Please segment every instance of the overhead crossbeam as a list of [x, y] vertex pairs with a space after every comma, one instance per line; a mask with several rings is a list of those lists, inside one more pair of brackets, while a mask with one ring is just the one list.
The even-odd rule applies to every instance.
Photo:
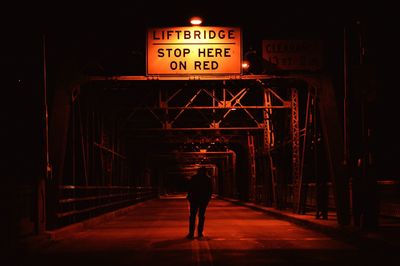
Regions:
[[[208, 127], [218, 129], [223, 128], [223, 122], [227, 120], [234, 110], [241, 111], [249, 118], [248, 122], [244, 122], [243, 127], [254, 127], [263, 128], [265, 125], [265, 120], [264, 112], [273, 109], [291, 109], [290, 101], [286, 101], [275, 92], [269, 94], [271, 98], [276, 97], [276, 102], [283, 104], [278, 105], [271, 105], [272, 101], [253, 104], [251, 99], [244, 104], [244, 100], [248, 98], [249, 93], [253, 88], [245, 87], [236, 92], [226, 88], [221, 88], [217, 96], [215, 88], [201, 88], [193, 90], [186, 90], [181, 88], [172, 90], [165, 88], [155, 88], [159, 93], [146, 93], [146, 100], [140, 101], [137, 106], [130, 106], [133, 110], [127, 117], [125, 125], [135, 122], [134, 117], [140, 112], [149, 112], [153, 118], [158, 121], [159, 125], [154, 128], [160, 127], [166, 129], [179, 127], [176, 124], [185, 112], [192, 110], [198, 111], [206, 120]], [[210, 101], [198, 101], [200, 94], [204, 99], [204, 96], [209, 97]], [[259, 90], [260, 98], [263, 98], [264, 89], [254, 88], [255, 90]], [[158, 98], [151, 101], [150, 97]], [[186, 101], [181, 97], [187, 97]]]

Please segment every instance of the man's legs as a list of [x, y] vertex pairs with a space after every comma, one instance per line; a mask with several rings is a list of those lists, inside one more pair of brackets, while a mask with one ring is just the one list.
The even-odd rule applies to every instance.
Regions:
[[187, 238], [193, 238], [194, 236], [195, 227], [196, 221], [196, 217], [199, 207], [200, 206], [196, 203], [191, 202], [190, 205], [190, 209], [189, 226], [189, 232], [187, 236]]
[[198, 235], [199, 237], [203, 237], [203, 233], [205, 218], [205, 214], [208, 203], [201, 203], [199, 207], [199, 219], [197, 231], [198, 231]]

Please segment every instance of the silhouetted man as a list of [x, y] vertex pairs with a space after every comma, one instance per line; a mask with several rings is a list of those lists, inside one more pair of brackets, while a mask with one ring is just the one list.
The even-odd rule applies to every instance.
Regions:
[[198, 225], [197, 229], [198, 237], [201, 238], [203, 237], [203, 233], [205, 218], [205, 214], [207, 206], [211, 198], [212, 192], [212, 182], [211, 177], [207, 174], [207, 170], [205, 167], [201, 167], [195, 175], [191, 178], [189, 182], [187, 199], [189, 200], [190, 204], [189, 230], [187, 238], [192, 239], [194, 238], [194, 234], [196, 222], [196, 217], [198, 212]]

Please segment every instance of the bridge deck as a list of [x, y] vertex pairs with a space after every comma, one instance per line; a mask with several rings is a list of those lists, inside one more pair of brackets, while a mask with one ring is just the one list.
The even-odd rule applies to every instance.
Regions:
[[143, 203], [126, 215], [117, 217], [113, 220], [74, 234], [65, 239], [54, 241], [19, 258], [20, 265], [105, 265], [109, 266], [118, 265], [325, 265], [377, 265], [387, 260], [386, 266], [392, 260], [388, 257], [396, 254], [383, 251], [368, 251], [357, 246], [299, 226], [286, 221], [278, 220], [262, 212], [255, 211], [243, 206], [238, 206], [223, 200], [213, 199], [206, 213], [205, 238], [201, 240], [197, 239], [189, 240], [185, 238], [188, 225], [188, 206], [185, 198], [160, 198]]

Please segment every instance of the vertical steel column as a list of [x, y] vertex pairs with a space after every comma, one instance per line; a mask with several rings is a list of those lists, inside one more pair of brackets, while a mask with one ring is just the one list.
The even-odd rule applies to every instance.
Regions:
[[[71, 120], [71, 124], [72, 130], [71, 129], [72, 134], [71, 138], [72, 144], [72, 185], [76, 185], [76, 138], [76, 132], [75, 134], [76, 128], [76, 102], [76, 97], [78, 97], [74, 95], [75, 91], [73, 90], [71, 94], [71, 104], [72, 108], [71, 115], [72, 116]], [[64, 185], [64, 183], [62, 179], [60, 185]]]
[[221, 164], [220, 166], [222, 170], [223, 175], [222, 190], [221, 190], [224, 196], [230, 197], [231, 196], [230, 192], [231, 193], [232, 181], [229, 177], [229, 162], [226, 161], [228, 160], [221, 160]]
[[164, 110], [163, 116], [162, 118], [163, 128], [166, 129], [170, 129], [172, 123], [169, 122], [169, 113], [168, 104], [169, 100], [168, 93], [168, 89], [165, 89], [164, 94], [162, 88], [159, 88], [159, 107], [163, 108]]
[[349, 184], [347, 169], [343, 164], [343, 146], [342, 125], [339, 118], [338, 109], [335, 100], [335, 95], [333, 86], [330, 77], [325, 76], [322, 79], [321, 89], [319, 89], [319, 99], [318, 104], [323, 135], [330, 179], [333, 183], [334, 194], [337, 214], [337, 220], [340, 225], [348, 225], [350, 222], [350, 207]]
[[[99, 169], [101, 178], [101, 182], [100, 185], [105, 186], [106, 184], [106, 177], [104, 169], [105, 167], [105, 162], [104, 153], [102, 149], [99, 149], [100, 165]], [[99, 141], [100, 145], [104, 146], [103, 135], [104, 135], [103, 126], [103, 116], [101, 112], [100, 112], [98, 116], [98, 131]]]
[[299, 204], [298, 211], [296, 212], [304, 214], [306, 210], [307, 191], [308, 185], [304, 180], [303, 175], [304, 164], [306, 156], [306, 153], [307, 141], [309, 126], [308, 128], [310, 113], [310, 104], [311, 94], [309, 90], [308, 90], [307, 94], [306, 113], [305, 111], [304, 131], [303, 138], [302, 151], [300, 159], [301, 160], [300, 165], [299, 184], [298, 188], [299, 198]]
[[265, 108], [263, 114], [263, 127], [264, 127], [263, 131], [264, 143], [263, 142], [264, 153], [266, 156], [268, 167], [265, 168], [267, 172], [269, 168], [269, 174], [265, 173], [265, 187], [264, 191], [266, 201], [269, 206], [272, 202], [276, 203], [277, 201], [276, 182], [276, 178], [274, 168], [274, 164], [273, 159], [271, 153], [271, 148], [274, 147], [274, 135], [272, 121], [271, 123], [272, 117], [272, 112], [271, 94], [268, 89], [264, 89], [264, 104]]
[[247, 137], [248, 145], [249, 163], [250, 169], [250, 173], [249, 192], [249, 200], [251, 201], [255, 201], [256, 199], [256, 168], [255, 155], [254, 140], [254, 136], [249, 134], [248, 135], [248, 139]]
[[[110, 181], [111, 186], [113, 185], [117, 185], [116, 180], [114, 180], [115, 176], [115, 159], [115, 154], [114, 152], [110, 154]], [[110, 130], [110, 146], [108, 146], [112, 151], [116, 151], [115, 141], [116, 139], [115, 125], [114, 123], [110, 123], [110, 125], [112, 128]]]
[[301, 189], [300, 176], [300, 149], [299, 132], [298, 99], [298, 90], [295, 88], [291, 88], [291, 127], [292, 149], [292, 165], [293, 183], [292, 181], [293, 187], [293, 211], [299, 214], [300, 210], [300, 194]]
[[[103, 162], [103, 171], [105, 179], [104, 181], [104, 185], [109, 186], [113, 185], [112, 184], [111, 175], [111, 170], [112, 164], [111, 159], [111, 154], [108, 153], [104, 150], [102, 150]], [[101, 145], [108, 148], [111, 147], [111, 138], [108, 127], [109, 125], [107, 119], [108, 118], [103, 116], [103, 121], [101, 129], [102, 129]]]
[[71, 94], [72, 88], [64, 84], [62, 84], [55, 88], [52, 107], [49, 118], [49, 153], [50, 163], [52, 167], [52, 178], [47, 181], [46, 188], [46, 229], [51, 229], [55, 227], [57, 222], [56, 214], [59, 206], [58, 207], [59, 192], [58, 187], [62, 184], [67, 146], [68, 134], [70, 123], [70, 116], [72, 111]]
[[265, 107], [263, 115], [264, 115], [264, 150], [267, 151], [274, 146], [274, 138], [273, 127], [271, 122], [272, 108], [269, 108], [272, 106], [271, 101], [271, 96], [270, 92], [266, 89], [264, 89], [264, 105]]
[[84, 132], [82, 118], [81, 105], [80, 103], [82, 99], [82, 97], [80, 97], [77, 102], [79, 130], [79, 133], [81, 142], [82, 162], [84, 178], [84, 184], [87, 185], [88, 185], [88, 181], [87, 162], [86, 152], [85, 148], [86, 148], [84, 137]]
[[44, 120], [45, 127], [44, 130], [44, 135], [45, 167], [45, 176], [39, 176], [37, 186], [36, 195], [37, 213], [35, 217], [36, 223], [36, 233], [43, 233], [46, 229], [46, 182], [52, 178], [51, 174], [51, 167], [49, 153], [49, 129], [47, 95], [47, 79], [46, 56], [46, 45], [45, 34], [42, 38], [43, 58], [43, 96]]
[[231, 170], [230, 174], [231, 172], [232, 188], [232, 195], [230, 196], [237, 197], [238, 194], [236, 184], [236, 154], [233, 150], [229, 150], [230, 153], [231, 151], [232, 156], [230, 164]]
[[91, 136], [90, 140], [91, 152], [91, 169], [92, 185], [98, 185], [98, 178], [95, 177], [97, 177], [96, 160], [95, 146], [94, 143], [96, 139], [96, 122], [95, 111], [94, 106], [92, 106], [91, 115]]
[[90, 112], [88, 107], [86, 104], [85, 113], [85, 146], [86, 156], [85, 154], [87, 167], [88, 184], [91, 184], [91, 177], [93, 176], [91, 172], [91, 161], [90, 154], [89, 135], [89, 127], [90, 123], [89, 122]]
[[212, 126], [215, 127], [216, 123], [216, 110], [215, 108], [217, 105], [218, 104], [216, 100], [216, 92], [214, 87], [212, 90], [212, 108], [213, 106], [212, 113]]

